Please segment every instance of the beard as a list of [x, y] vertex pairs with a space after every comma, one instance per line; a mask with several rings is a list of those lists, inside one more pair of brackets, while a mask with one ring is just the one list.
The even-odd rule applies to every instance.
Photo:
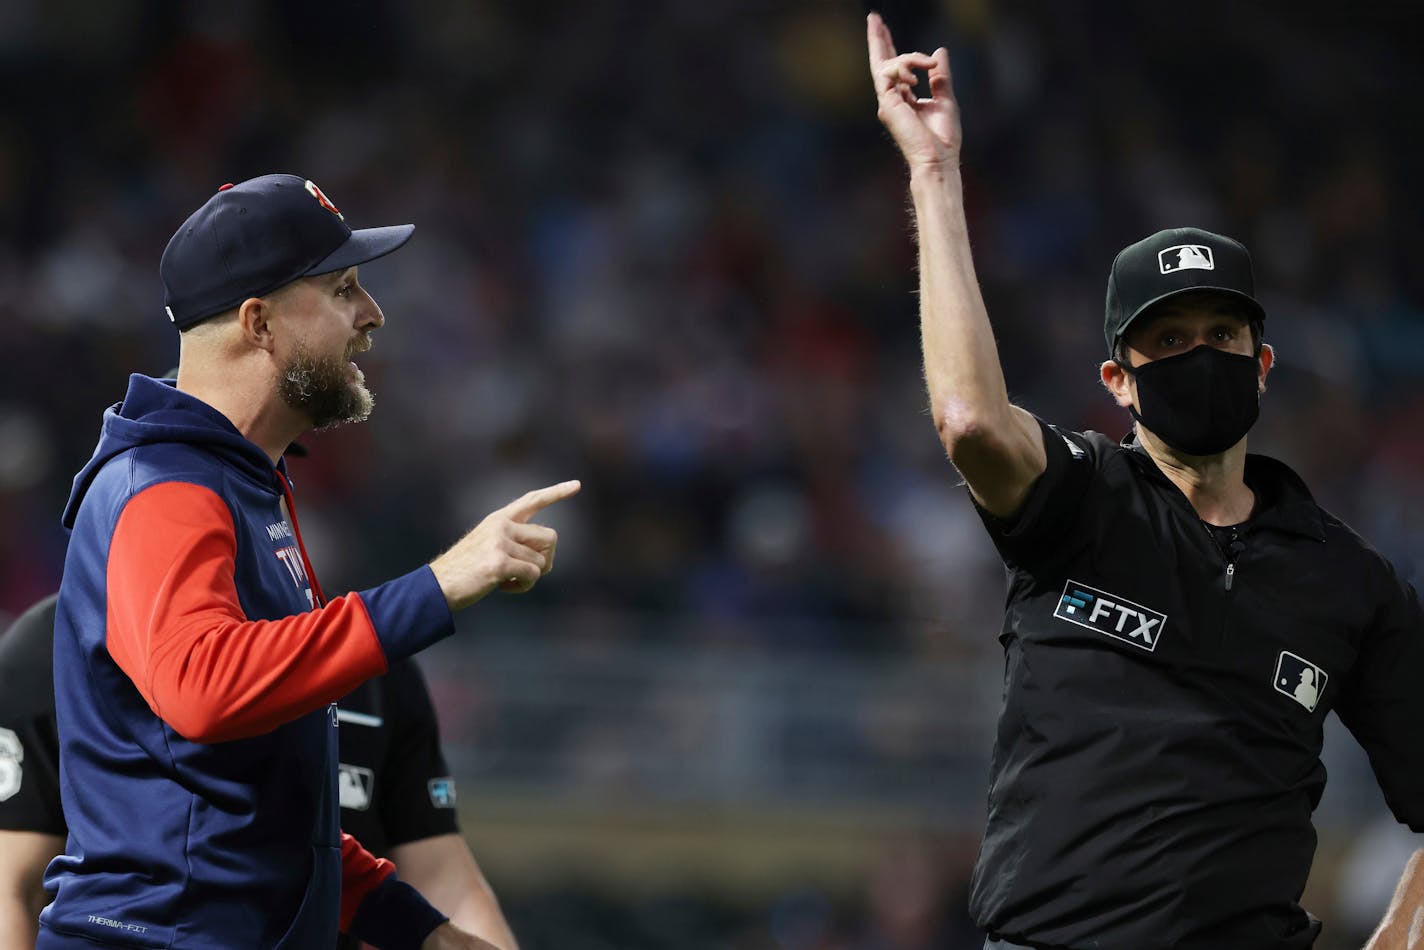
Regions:
[[340, 357], [318, 357], [304, 346], [298, 347], [284, 366], [279, 384], [279, 393], [287, 405], [307, 415], [316, 429], [330, 429], [346, 423], [366, 421], [374, 408], [374, 397], [364, 384], [364, 375], [357, 368], [354, 378], [348, 360], [354, 351], [368, 349], [370, 344], [350, 347], [349, 352]]

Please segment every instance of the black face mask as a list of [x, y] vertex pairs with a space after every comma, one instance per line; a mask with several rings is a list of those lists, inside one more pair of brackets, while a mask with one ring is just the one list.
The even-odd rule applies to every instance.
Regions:
[[1119, 366], [1136, 379], [1141, 413], [1134, 407], [1129, 410], [1134, 418], [1172, 448], [1187, 455], [1202, 456], [1218, 454], [1235, 445], [1250, 429], [1259, 415], [1258, 357], [1227, 353], [1205, 344], [1184, 353], [1133, 368], [1118, 360]]

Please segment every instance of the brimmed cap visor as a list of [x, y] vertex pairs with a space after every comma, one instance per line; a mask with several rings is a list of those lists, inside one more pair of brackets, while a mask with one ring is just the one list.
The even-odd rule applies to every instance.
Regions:
[[377, 259], [398, 249], [409, 240], [414, 230], [414, 224], [399, 225], [352, 230], [349, 238], [334, 251], [315, 265], [303, 272], [303, 276], [315, 276], [339, 271]]
[[1263, 307], [1255, 298], [1239, 290], [1223, 287], [1204, 285], [1198, 285], [1189, 287], [1176, 289], [1158, 296], [1146, 302], [1137, 308], [1128, 319], [1123, 322], [1116, 334], [1116, 342], [1120, 341], [1126, 334], [1130, 326], [1141, 316], [1155, 306], [1172, 298], [1191, 293], [1208, 292], [1217, 293], [1231, 297], [1244, 304], [1255, 320], [1264, 323], [1266, 315]]

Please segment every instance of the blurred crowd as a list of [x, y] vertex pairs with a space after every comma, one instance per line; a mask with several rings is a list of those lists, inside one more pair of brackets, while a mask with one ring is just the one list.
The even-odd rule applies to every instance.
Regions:
[[[0, 403], [3, 609], [14, 611], [55, 583], [63, 539], [54, 521], [70, 477], [93, 444], [99, 411], [120, 396], [129, 371], [160, 373], [176, 361], [176, 336], [163, 318], [155, 263], [175, 226], [221, 183], [280, 168], [315, 178], [357, 226], [416, 221], [411, 248], [365, 269], [389, 321], [367, 363], [380, 403], [371, 425], [320, 437], [299, 472], [330, 588], [357, 586], [427, 559], [493, 503], [552, 478], [580, 476], [587, 489], [569, 511], [561, 578], [540, 595], [568, 603], [637, 608], [652, 621], [603, 636], [700, 638], [768, 649], [948, 651], [989, 643], [998, 569], [926, 419], [918, 366], [912, 242], [897, 159], [874, 121], [858, 10], [836, 3], [504, 4], [128, 3], [97, 4], [75, 19], [65, 3], [9, 2], [0, 27], [0, 65], [9, 95], [0, 115], [0, 330], [11, 364]], [[1388, 93], [1419, 79], [1420, 65], [1385, 23], [1345, 30], [1274, 18], [1270, 6], [1094, 4], [1088, 11], [963, 0], [942, 5], [886, 5], [903, 44], [950, 46], [966, 124], [966, 166], [978, 265], [1014, 397], [1059, 423], [1121, 434], [1128, 421], [1096, 385], [1104, 275], [1115, 249], [1158, 227], [1190, 223], [1236, 235], [1253, 248], [1279, 363], [1255, 443], [1293, 461], [1324, 501], [1417, 575], [1411, 542], [1420, 495], [1418, 421], [1424, 348], [1413, 127]]]
[[577, 947], [581, 950], [904, 950], [981, 950], [985, 938], [966, 914], [968, 873], [974, 850], [937, 851], [929, 845], [888, 849], [872, 870], [863, 892], [836, 898], [812, 888], [790, 890], [759, 906], [733, 900], [708, 899], [704, 893], [676, 891], [634, 901], [585, 886], [551, 890], [531, 899], [517, 899], [508, 907], [511, 925], [532, 947]]
[[[863, 46], [863, 7], [838, 0], [506, 3], [375, 0], [227, 3], [216, 0], [5, 0], [0, 22], [0, 345], [10, 366], [0, 386], [0, 611], [12, 615], [57, 585], [65, 541], [57, 520], [72, 477], [93, 447], [102, 410], [121, 396], [130, 371], [159, 375], [177, 362], [176, 336], [164, 317], [156, 263], [173, 229], [221, 184], [276, 170], [312, 177], [357, 227], [415, 221], [412, 244], [361, 273], [389, 321], [362, 362], [378, 401], [370, 423], [311, 437], [312, 457], [294, 463], [303, 529], [327, 591], [359, 588], [427, 561], [487, 511], [527, 489], [577, 476], [584, 493], [549, 514], [562, 536], [557, 574], [531, 595], [517, 634], [573, 650], [675, 645], [775, 657], [833, 653], [912, 662], [976, 662], [994, 677], [1003, 571], [933, 433], [919, 371], [913, 240], [901, 164], [877, 124]], [[964, 118], [966, 184], [977, 264], [1013, 398], [1058, 424], [1122, 435], [1129, 422], [1097, 385], [1105, 275], [1117, 249], [1159, 228], [1191, 224], [1233, 235], [1251, 247], [1278, 362], [1251, 445], [1294, 464], [1321, 500], [1419, 581], [1424, 497], [1424, 238], [1416, 33], [1424, 16], [1406, 4], [1334, 11], [1278, 2], [1044, 4], [1026, 0], [882, 3], [902, 48], [949, 47]], [[722, 932], [763, 935], [706, 946], [865, 950], [953, 947], [954, 913], [905, 937], [792, 893], [756, 928], [729, 911]], [[666, 916], [722, 913], [712, 906], [658, 908]], [[585, 946], [672, 946], [629, 938]]]

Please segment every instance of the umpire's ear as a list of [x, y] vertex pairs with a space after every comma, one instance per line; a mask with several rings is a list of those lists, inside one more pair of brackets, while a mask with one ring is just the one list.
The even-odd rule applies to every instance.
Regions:
[[1134, 397], [1131, 376], [1117, 359], [1110, 359], [1100, 364], [1100, 382], [1120, 407], [1125, 409], [1133, 405]]

